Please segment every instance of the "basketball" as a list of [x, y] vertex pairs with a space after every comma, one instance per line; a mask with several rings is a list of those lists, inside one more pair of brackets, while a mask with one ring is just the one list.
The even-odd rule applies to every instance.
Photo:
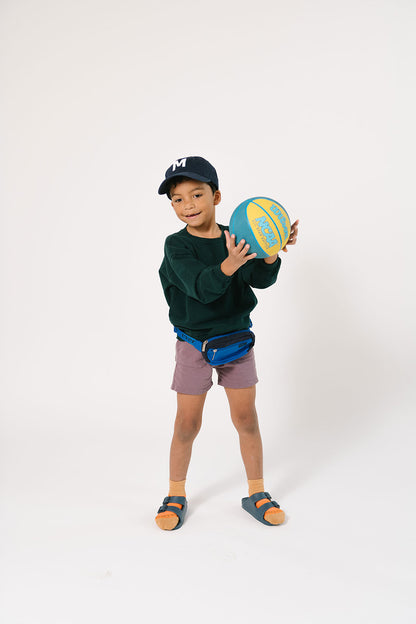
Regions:
[[236, 245], [242, 238], [250, 245], [250, 249], [248, 253], [257, 253], [257, 258], [264, 258], [276, 254], [285, 246], [290, 234], [291, 227], [290, 218], [283, 206], [273, 199], [264, 197], [253, 197], [239, 204], [232, 214], [229, 226], [230, 234], [235, 234], [236, 238]]

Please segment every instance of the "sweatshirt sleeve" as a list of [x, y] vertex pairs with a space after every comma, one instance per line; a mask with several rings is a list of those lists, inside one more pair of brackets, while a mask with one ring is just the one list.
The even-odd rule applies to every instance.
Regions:
[[241, 268], [243, 280], [252, 287], [261, 289], [269, 287], [275, 283], [281, 266], [281, 259], [279, 256], [273, 264], [267, 264], [261, 259], [256, 259], [248, 263]]
[[204, 304], [210, 303], [222, 296], [231, 284], [231, 278], [227, 276], [221, 271], [220, 264], [208, 266], [196, 258], [193, 250], [176, 242], [168, 237], [165, 243], [165, 261], [163, 264], [163, 271], [171, 284], [175, 286], [187, 295]]

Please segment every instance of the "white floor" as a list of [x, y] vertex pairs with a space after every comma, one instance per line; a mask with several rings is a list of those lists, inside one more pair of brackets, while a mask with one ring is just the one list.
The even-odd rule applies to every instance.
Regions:
[[[169, 533], [160, 531], [152, 520], [166, 489], [166, 463], [170, 433], [172, 395], [148, 407], [154, 419], [153, 427], [146, 427], [135, 412], [106, 413], [104, 409], [71, 415], [67, 412], [11, 414], [5, 425], [1, 493], [1, 584], [2, 588], [1, 621], [5, 624], [61, 624], [163, 622], [253, 621], [257, 618], [286, 622], [411, 623], [416, 622], [414, 561], [413, 442], [410, 434], [410, 412], [393, 413], [388, 405], [377, 423], [340, 430], [340, 425], [304, 428], [285, 417], [271, 425], [271, 415], [262, 417], [267, 487], [287, 512], [287, 521], [282, 527], [264, 527], [241, 509], [239, 500], [247, 493], [236, 437], [227, 416], [223, 391], [214, 387], [208, 399], [203, 430], [196, 442], [188, 483], [189, 514], [181, 530]], [[259, 412], [268, 412], [259, 392]]]

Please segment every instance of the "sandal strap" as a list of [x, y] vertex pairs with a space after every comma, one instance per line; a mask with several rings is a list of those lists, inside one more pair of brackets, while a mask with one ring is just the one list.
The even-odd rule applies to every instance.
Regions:
[[[186, 502], [186, 498], [182, 496], [168, 496], [164, 498], [163, 503], [158, 510], [158, 514], [166, 511], [170, 511], [174, 513], [181, 519], [183, 514]], [[169, 503], [174, 503], [182, 505], [181, 509], [175, 506], [169, 505]]]
[[263, 515], [263, 519], [267, 510], [274, 508], [280, 508], [278, 504], [274, 501], [269, 501], [271, 502], [265, 503], [258, 508], [258, 509]]
[[260, 506], [261, 511], [262, 509], [266, 510], [273, 506], [274, 507], [280, 508], [280, 505], [275, 501], [271, 499], [271, 495], [267, 492], [258, 492], [249, 497], [254, 503], [256, 503], [261, 500], [266, 499], [270, 501]]
[[163, 501], [163, 505], [165, 505], [169, 503], [174, 503], [184, 505], [186, 501], [186, 498], [183, 496], [166, 496]]

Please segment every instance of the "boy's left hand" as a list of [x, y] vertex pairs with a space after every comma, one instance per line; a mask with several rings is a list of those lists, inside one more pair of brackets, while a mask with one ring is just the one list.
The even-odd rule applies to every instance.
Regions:
[[[285, 245], [282, 249], [282, 251], [286, 252], [288, 251], [287, 246], [288, 245], [292, 245], [296, 244], [297, 239], [298, 229], [299, 220], [296, 220], [291, 226], [291, 231], [288, 240]], [[263, 260], [268, 264], [273, 264], [276, 260], [278, 256], [278, 254], [276, 254], [272, 256], [269, 256]]]
[[286, 252], [288, 251], [287, 246], [288, 245], [292, 245], [296, 244], [298, 232], [299, 219], [298, 218], [291, 226], [291, 231], [288, 240], [286, 244], [282, 249], [282, 251]]

